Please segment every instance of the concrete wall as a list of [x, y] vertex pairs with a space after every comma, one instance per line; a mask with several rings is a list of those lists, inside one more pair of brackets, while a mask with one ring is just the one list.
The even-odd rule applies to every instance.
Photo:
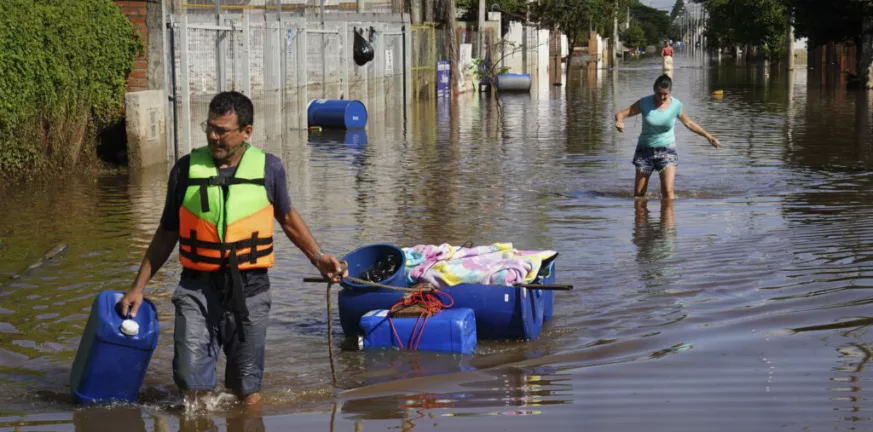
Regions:
[[134, 92], [130, 92], [125, 95], [126, 129], [128, 152], [129, 168], [138, 169], [166, 163], [166, 118], [164, 94], [162, 90], [145, 90]]
[[523, 24], [516, 22], [509, 22], [509, 31], [502, 37], [506, 44], [504, 50], [503, 66], [510, 68], [509, 73], [524, 73], [524, 65], [523, 61], [524, 55], [522, 51], [528, 48], [524, 40], [524, 35]]
[[539, 30], [537, 33], [537, 46], [536, 46], [538, 62], [537, 69], [540, 76], [545, 76], [548, 72], [549, 45], [548, 42], [550, 38], [550, 30]]

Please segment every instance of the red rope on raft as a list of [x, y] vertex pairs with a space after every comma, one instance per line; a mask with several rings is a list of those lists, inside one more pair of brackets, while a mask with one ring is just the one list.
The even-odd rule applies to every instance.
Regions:
[[[423, 310], [416, 320], [410, 339], [407, 344], [409, 350], [413, 351], [417, 350], [428, 318], [444, 309], [449, 308], [454, 304], [453, 298], [449, 294], [430, 289], [425, 290], [425, 284], [418, 284], [418, 291], [406, 296], [391, 307], [388, 314], [388, 320], [394, 335], [401, 349], [405, 349], [402, 341], [391, 319], [392, 314], [414, 305], [420, 306]], [[448, 303], [443, 302], [439, 295], [445, 296], [448, 299]]]

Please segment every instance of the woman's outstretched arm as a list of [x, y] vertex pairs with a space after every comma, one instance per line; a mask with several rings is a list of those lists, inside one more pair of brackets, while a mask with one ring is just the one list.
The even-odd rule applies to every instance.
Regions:
[[629, 107], [616, 113], [615, 116], [615, 127], [619, 132], [623, 132], [624, 126], [623, 122], [625, 118], [632, 117], [641, 113], [639, 100], [633, 104]]
[[711, 135], [700, 126], [688, 117], [683, 108], [682, 112], [680, 114], [679, 118], [685, 127], [699, 135], [705, 137], [714, 148], [720, 148], [720, 142], [716, 138]]

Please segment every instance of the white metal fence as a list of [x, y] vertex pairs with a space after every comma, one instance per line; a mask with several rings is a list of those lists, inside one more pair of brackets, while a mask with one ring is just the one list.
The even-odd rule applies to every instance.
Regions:
[[[279, 137], [284, 131], [307, 128], [307, 105], [313, 99], [354, 99], [363, 101], [369, 112], [376, 113], [408, 101], [411, 70], [409, 32], [400, 20], [386, 13], [384, 21], [361, 22], [359, 15], [351, 14], [345, 19], [334, 17], [327, 21], [318, 21], [293, 13], [216, 12], [208, 9], [189, 9], [172, 15], [170, 27], [170, 91], [173, 98], [174, 124], [168, 150], [172, 160], [203, 144], [199, 126], [206, 119], [209, 100], [220, 91], [235, 90], [250, 96], [255, 105], [255, 130], [252, 142], [261, 142]], [[354, 63], [352, 49], [355, 29], [362, 30], [365, 38], [373, 37], [375, 59], [362, 67]]]

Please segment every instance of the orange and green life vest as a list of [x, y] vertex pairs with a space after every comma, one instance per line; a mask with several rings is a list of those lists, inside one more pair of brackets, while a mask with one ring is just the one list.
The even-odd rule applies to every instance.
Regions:
[[[248, 316], [240, 271], [271, 268], [274, 264], [273, 237], [274, 208], [268, 197], [265, 185], [266, 152], [246, 143], [246, 148], [234, 175], [230, 177], [221, 176], [207, 147], [197, 148], [191, 152], [187, 186], [182, 204], [179, 210], [179, 255], [182, 265], [189, 269], [204, 272], [217, 272], [221, 270], [229, 270], [231, 286], [222, 286], [223, 304], [236, 314], [238, 325]], [[240, 326], [239, 339], [245, 339]]]

